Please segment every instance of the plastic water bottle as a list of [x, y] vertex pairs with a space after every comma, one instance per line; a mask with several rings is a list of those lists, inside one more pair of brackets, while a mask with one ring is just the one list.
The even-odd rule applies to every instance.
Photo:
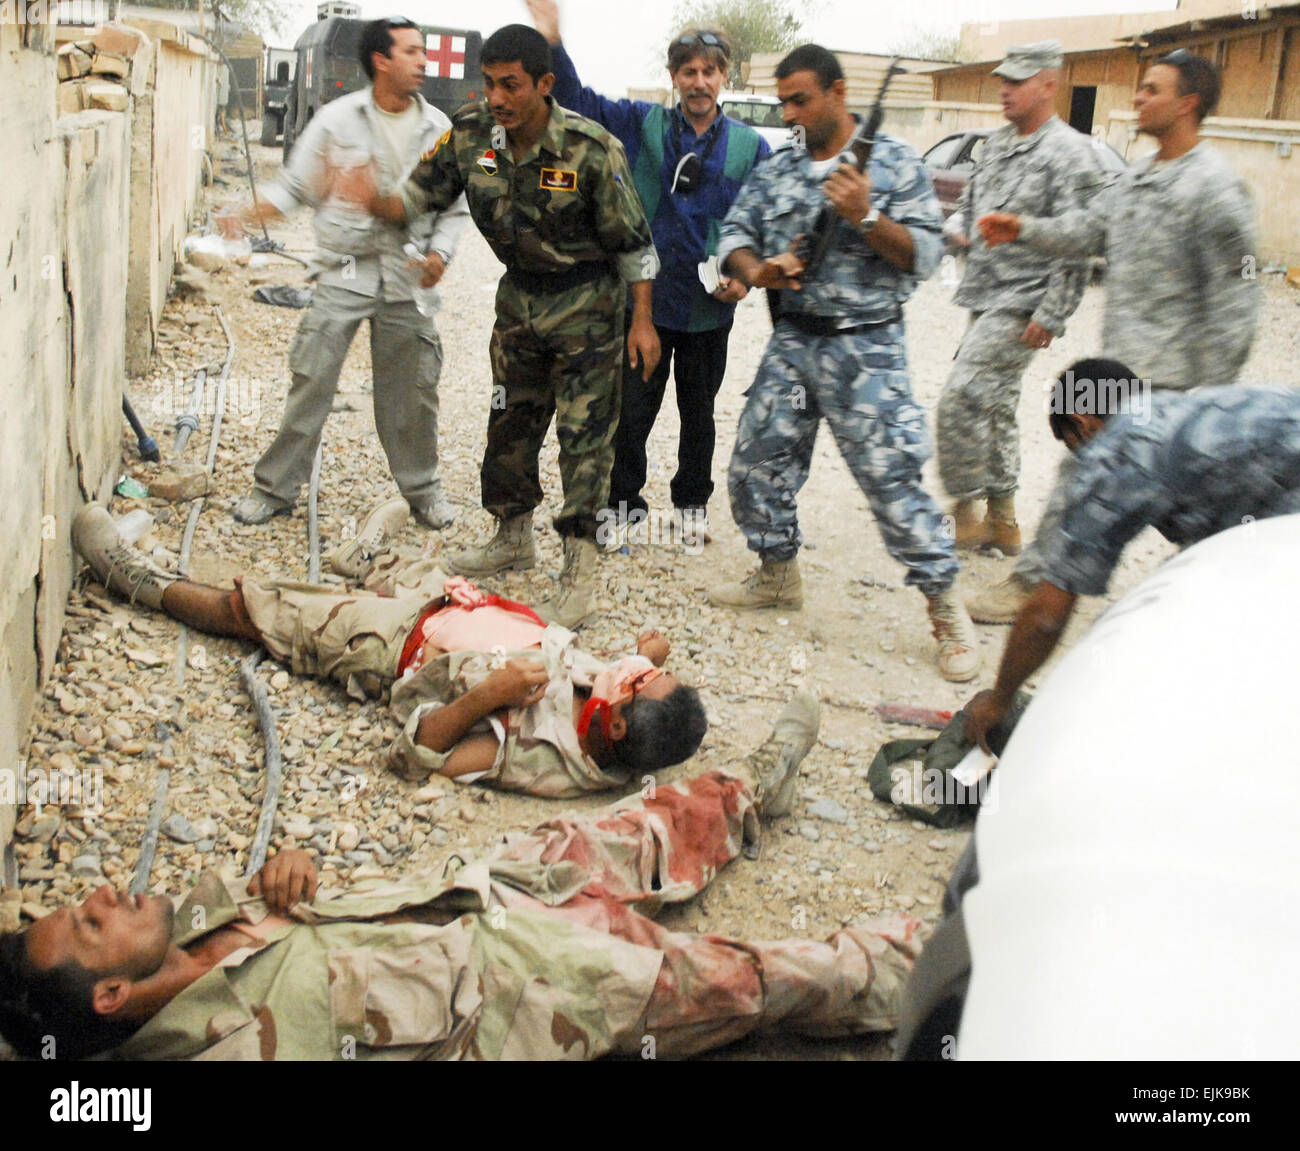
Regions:
[[[438, 306], [436, 288], [423, 288], [419, 286], [420, 271], [416, 269], [411, 269], [416, 282], [413, 292], [413, 299], [420, 314], [427, 317], [434, 315]], [[422, 262], [425, 258], [414, 243], [408, 243], [403, 247], [403, 252], [409, 259]]]

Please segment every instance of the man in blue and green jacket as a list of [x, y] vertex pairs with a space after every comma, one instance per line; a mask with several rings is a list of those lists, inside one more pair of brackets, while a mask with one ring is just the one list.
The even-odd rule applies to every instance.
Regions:
[[670, 486], [675, 522], [687, 546], [708, 540], [707, 504], [713, 490], [711, 474], [715, 435], [713, 405], [725, 372], [728, 341], [736, 304], [748, 291], [741, 281], [722, 277], [716, 291], [709, 293], [700, 281], [699, 264], [716, 252], [720, 225], [753, 167], [771, 151], [755, 130], [721, 114], [717, 103], [730, 63], [730, 46], [723, 33], [692, 29], [674, 38], [667, 50], [667, 65], [680, 102], [671, 110], [645, 101], [610, 100], [583, 86], [561, 40], [556, 0], [526, 0], [535, 25], [553, 48], [556, 102], [601, 124], [623, 143], [662, 264], [653, 292], [653, 319], [663, 348], [659, 365], [647, 383], [624, 363], [624, 387], [611, 483], [610, 516], [601, 530], [607, 543], [626, 541], [628, 527], [646, 519], [649, 510], [641, 493], [647, 473], [646, 444], [660, 408], [672, 365], [681, 425], [677, 469]]

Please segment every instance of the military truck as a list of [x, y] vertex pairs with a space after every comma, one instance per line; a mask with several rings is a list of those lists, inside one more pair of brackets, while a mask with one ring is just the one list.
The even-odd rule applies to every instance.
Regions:
[[[287, 161], [295, 140], [320, 108], [336, 98], [365, 87], [368, 81], [357, 54], [365, 20], [326, 14], [329, 6], [321, 5], [319, 20], [300, 35], [295, 46], [298, 60], [283, 119], [283, 152]], [[481, 93], [480, 55], [483, 35], [475, 31], [419, 26], [425, 38], [428, 60], [422, 96], [448, 115]]]

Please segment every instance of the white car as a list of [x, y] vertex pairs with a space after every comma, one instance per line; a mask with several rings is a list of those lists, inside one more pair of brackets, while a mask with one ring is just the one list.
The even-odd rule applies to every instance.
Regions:
[[723, 114], [752, 127], [762, 136], [773, 150], [789, 144], [793, 137], [791, 131], [784, 125], [781, 103], [776, 97], [736, 92], [723, 92], [718, 101]]

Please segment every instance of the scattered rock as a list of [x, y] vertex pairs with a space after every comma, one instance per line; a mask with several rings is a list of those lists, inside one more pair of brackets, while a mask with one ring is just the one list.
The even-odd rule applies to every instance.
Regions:
[[101, 874], [101, 861], [99, 855], [86, 854], [74, 857], [71, 862], [72, 873], [77, 876], [91, 876]]
[[191, 462], [178, 462], [165, 468], [148, 483], [150, 496], [176, 502], [185, 502], [208, 494], [210, 487], [210, 477], [201, 465]]
[[176, 842], [187, 844], [193, 843], [202, 838], [201, 832], [196, 829], [185, 816], [178, 812], [174, 812], [163, 820], [160, 826], [160, 831], [166, 836]]
[[807, 815], [830, 822], [840, 824], [847, 824], [850, 816], [843, 806], [833, 799], [821, 799], [807, 805]]

